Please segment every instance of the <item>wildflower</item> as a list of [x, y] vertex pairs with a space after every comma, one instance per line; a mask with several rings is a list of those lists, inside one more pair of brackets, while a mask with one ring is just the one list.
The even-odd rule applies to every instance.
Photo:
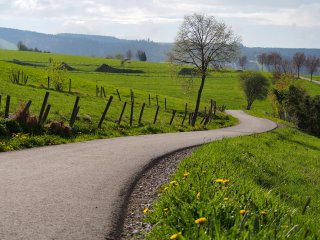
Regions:
[[189, 175], [190, 173], [189, 172], [186, 172], [183, 174], [183, 178], [186, 179]]
[[148, 214], [146, 213], [150, 210], [147, 208], [146, 207], [143, 211], [144, 214]]
[[224, 201], [228, 201], [230, 199], [226, 197], [225, 196]]
[[170, 210], [168, 208], [164, 208], [163, 211], [165, 213], [166, 213]]
[[226, 185], [231, 181], [228, 179], [216, 179], [215, 181], [216, 183], [220, 183]]
[[199, 199], [200, 199], [201, 193], [199, 191], [196, 195], [196, 198]]
[[248, 210], [240, 210], [240, 214], [243, 215], [249, 212]]
[[165, 191], [169, 189], [169, 187], [165, 187], [160, 190]]
[[262, 211], [259, 213], [263, 216], [266, 216], [267, 214], [267, 212], [266, 211]]
[[174, 180], [170, 182], [170, 185], [176, 185], [174, 186], [178, 185], [178, 182]]
[[202, 224], [206, 222], [208, 220], [204, 217], [203, 217], [201, 218], [200, 218], [196, 220], [195, 221], [196, 224]]
[[181, 237], [182, 233], [183, 232], [179, 232], [174, 234], [170, 237], [170, 240], [175, 240], [179, 238], [180, 235]]

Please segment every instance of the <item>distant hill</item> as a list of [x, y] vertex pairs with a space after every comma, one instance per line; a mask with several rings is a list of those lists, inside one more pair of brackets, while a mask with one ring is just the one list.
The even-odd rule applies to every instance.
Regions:
[[172, 44], [168, 43], [156, 43], [151, 41], [141, 40], [125, 40], [107, 36], [77, 34], [72, 34], [66, 33], [53, 35], [40, 33], [29, 31], [25, 31], [7, 28], [0, 28], [0, 38], [10, 43], [14, 46], [21, 40], [28, 48], [37, 48], [43, 51], [49, 51], [54, 53], [58, 53], [83, 56], [94, 56], [105, 57], [109, 55], [114, 55], [120, 53], [124, 54], [130, 49], [134, 55], [139, 50], [145, 51], [147, 56], [147, 60], [157, 62], [165, 61], [167, 52], [171, 49]]
[[[148, 61], [161, 62], [166, 61], [168, 52], [172, 49], [172, 43], [159, 43], [143, 40], [129, 40], [119, 39], [115, 37], [94, 35], [76, 34], [65, 33], [53, 35], [7, 28], [0, 28], [0, 48], [9, 49], [16, 49], [16, 44], [21, 40], [28, 48], [37, 48], [43, 51], [49, 51], [54, 53], [58, 53], [83, 56], [93, 56], [104, 57], [120, 53], [125, 55], [128, 50], [131, 50], [134, 55], [138, 50], [142, 50], [146, 52], [147, 58]], [[291, 58], [294, 54], [294, 53], [302, 51], [307, 55], [314, 55], [320, 58], [320, 49], [304, 49], [282, 48], [251, 48], [243, 46], [242, 49], [242, 53], [247, 56], [249, 60], [251, 60], [250, 68], [253, 69], [258, 67], [254, 62], [257, 60], [257, 55], [263, 52], [269, 52], [273, 51], [279, 53], [285, 57]]]

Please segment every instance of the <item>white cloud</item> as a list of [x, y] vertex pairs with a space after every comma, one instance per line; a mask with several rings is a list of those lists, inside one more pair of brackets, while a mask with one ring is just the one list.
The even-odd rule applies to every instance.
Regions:
[[[247, 28], [259, 26], [263, 30], [268, 31], [268, 25], [279, 29], [285, 27], [291, 31], [295, 31], [292, 26], [309, 29], [319, 29], [320, 25], [319, 17], [320, 7], [319, 0], [270, 0], [266, 1], [254, 0], [165, 0], [63, 0], [0, 0], [0, 19], [3, 26], [28, 29], [36, 31], [54, 33], [64, 31], [99, 34], [105, 34], [117, 36], [129, 36], [136, 39], [149, 37], [157, 41], [172, 41], [179, 25], [182, 21], [184, 15], [196, 12], [214, 15], [228, 24], [232, 24], [234, 28], [244, 34], [243, 38], [245, 43], [248, 33]], [[279, 35], [284, 34], [279, 30]]]

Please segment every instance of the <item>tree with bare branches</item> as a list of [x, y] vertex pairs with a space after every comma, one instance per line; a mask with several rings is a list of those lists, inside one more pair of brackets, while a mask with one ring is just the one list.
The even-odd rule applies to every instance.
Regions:
[[294, 54], [292, 61], [293, 65], [297, 71], [298, 77], [299, 79], [300, 77], [300, 71], [304, 64], [306, 60], [305, 54], [302, 52], [298, 52]]
[[264, 71], [264, 67], [267, 63], [268, 59], [268, 57], [266, 53], [262, 53], [258, 55], [258, 61], [262, 68], [262, 72]]
[[310, 56], [306, 58], [306, 60], [305, 65], [307, 69], [310, 74], [311, 78], [311, 82], [312, 80], [313, 74], [316, 72], [320, 64], [320, 59], [314, 56]]
[[241, 56], [240, 58], [239, 56], [238, 63], [242, 70], [244, 70], [246, 65], [248, 64], [248, 61], [246, 56]]
[[222, 22], [217, 21], [214, 17], [194, 13], [196, 14], [190, 15], [185, 17], [176, 37], [174, 47], [169, 56], [172, 63], [185, 64], [194, 66], [194, 69], [201, 75], [201, 81], [198, 92], [195, 109], [192, 121], [192, 126], [195, 126], [196, 121], [198, 114], [202, 93], [207, 75], [210, 67], [217, 68], [221, 68], [226, 62], [230, 62], [235, 59], [238, 54], [240, 47], [240, 37], [235, 34], [232, 29]]

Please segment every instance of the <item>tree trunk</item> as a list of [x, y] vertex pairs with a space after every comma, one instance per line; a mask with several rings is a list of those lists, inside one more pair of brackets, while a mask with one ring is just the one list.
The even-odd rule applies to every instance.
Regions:
[[253, 101], [249, 101], [248, 100], [246, 109], [249, 110], [250, 110], [252, 105]]
[[201, 82], [198, 92], [197, 100], [195, 109], [191, 125], [194, 127], [195, 125], [198, 113], [201, 100], [201, 97], [205, 81], [206, 77], [205, 73], [203, 74], [202, 75]]

